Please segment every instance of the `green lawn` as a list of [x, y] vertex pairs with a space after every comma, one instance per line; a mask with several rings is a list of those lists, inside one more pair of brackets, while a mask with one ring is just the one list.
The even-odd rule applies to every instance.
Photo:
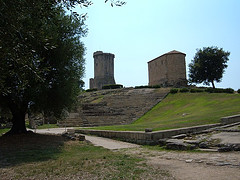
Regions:
[[133, 123], [129, 125], [112, 126], [108, 126], [92, 128], [90, 129], [109, 130], [115, 130], [144, 131], [145, 128], [153, 128], [154, 131], [158, 130], [162, 130], [176, 128], [186, 127], [200, 125], [217, 123], [220, 122], [220, 118], [226, 116], [240, 114], [240, 94], [212, 93], [178, 93], [176, 94], [170, 94], [161, 102], [155, 106], [152, 110], [147, 113], [142, 117]]

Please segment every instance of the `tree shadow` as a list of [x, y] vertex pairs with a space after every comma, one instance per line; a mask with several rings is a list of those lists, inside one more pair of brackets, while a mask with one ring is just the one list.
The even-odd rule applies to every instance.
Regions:
[[61, 136], [57, 135], [47, 135], [32, 133], [28, 133], [26, 134], [22, 134], [7, 136], [1, 136], [0, 139], [0, 168], [16, 166], [16, 165], [24, 163], [37, 162], [44, 161], [52, 159], [57, 159], [62, 151], [64, 146], [64, 142], [68, 141], [67, 140], [67, 139]]

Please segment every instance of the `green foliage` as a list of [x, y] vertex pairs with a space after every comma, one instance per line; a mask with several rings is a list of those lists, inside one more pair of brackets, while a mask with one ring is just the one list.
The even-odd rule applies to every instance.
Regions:
[[[0, 58], [0, 106], [10, 109], [13, 116], [13, 126], [12, 130], [16, 131], [19, 127], [21, 132], [25, 130], [24, 121], [24, 117], [28, 107], [33, 111], [39, 111], [59, 117], [62, 116], [63, 109], [70, 110], [76, 101], [82, 84], [81, 81], [84, 71], [84, 47], [80, 39], [86, 33], [84, 22], [79, 16], [72, 14], [67, 16], [64, 10], [66, 6], [70, 8], [81, 1], [76, 0], [70, 1], [62, 1], [61, 4], [54, 0], [32, 1], [25, 0], [19, 1], [0, 1], [1, 13], [0, 23], [1, 25], [0, 34], [1, 38], [0, 45], [1, 49]], [[81, 3], [88, 2], [84, 0]]]
[[189, 92], [189, 89], [187, 88], [182, 88], [178, 91], [182, 93]]
[[151, 87], [147, 85], [143, 86], [144, 85], [140, 86], [135, 86], [134, 88], [136, 89], [149, 88]]
[[234, 89], [230, 88], [226, 88], [228, 89], [225, 89], [225, 93], [234, 93]]
[[237, 92], [240, 93], [240, 89], [238, 89]]
[[7, 128], [1, 129], [0, 127], [0, 136], [1, 136], [5, 133], [9, 131], [9, 128]]
[[97, 91], [97, 89], [95, 88], [91, 89], [87, 89], [86, 92], [90, 92]]
[[227, 67], [228, 56], [230, 55], [230, 52], [225, 52], [222, 48], [214, 47], [205, 47], [202, 49], [198, 49], [196, 54], [194, 58], [189, 65], [189, 79], [190, 83], [203, 83], [207, 85], [212, 84], [213, 88], [215, 88], [214, 81], [218, 82], [222, 82], [221, 81], [224, 71]]
[[170, 94], [171, 92], [173, 94], [178, 93], [178, 89], [176, 88], [174, 88], [170, 90]]
[[156, 85], [150, 86], [146, 85], [144, 86], [135, 86], [135, 89], [150, 88], [161, 88], [161, 86], [160, 85]]
[[234, 93], [234, 90], [231, 88], [225, 88], [227, 89], [219, 88], [209, 88], [205, 89], [206, 92], [213, 93]]
[[104, 89], [116, 89], [123, 88], [123, 85], [119, 84], [113, 84], [109, 85], [105, 85], [101, 88]]
[[199, 93], [204, 92], [204, 89], [195, 88], [191, 88], [190, 91], [192, 93]]

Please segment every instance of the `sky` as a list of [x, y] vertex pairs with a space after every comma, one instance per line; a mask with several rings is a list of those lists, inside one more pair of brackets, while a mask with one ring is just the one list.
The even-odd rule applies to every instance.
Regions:
[[146, 1], [140, 0], [124, 0], [128, 3], [121, 7], [111, 7], [109, 3], [105, 4], [103, 0], [92, 0], [93, 4], [87, 8], [77, 8], [76, 10], [79, 14], [86, 13], [88, 17], [86, 23], [88, 30], [87, 37], [81, 38], [86, 48], [86, 56], [85, 75], [83, 79], [85, 83], [85, 89], [89, 89], [89, 78], [94, 78], [94, 63], [93, 54], [96, 50], [115, 54], [114, 65], [114, 74], [116, 83], [121, 84], [125, 87], [132, 87], [148, 84], [148, 66], [147, 62], [163, 54], [173, 50], [177, 50], [186, 54], [186, 69], [188, 78], [188, 66], [198, 49], [211, 46], [216, 46], [230, 52], [228, 67], [225, 72], [221, 83], [216, 83], [216, 88], [227, 88], [240, 89], [240, 0], [150, 0]]

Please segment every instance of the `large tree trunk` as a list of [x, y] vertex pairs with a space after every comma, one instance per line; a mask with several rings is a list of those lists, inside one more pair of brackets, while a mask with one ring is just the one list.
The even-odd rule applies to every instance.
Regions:
[[214, 81], [213, 80], [211, 81], [213, 88], [214, 90], [215, 88]]
[[14, 134], [27, 133], [27, 131], [25, 123], [25, 117], [27, 109], [27, 105], [16, 105], [14, 104], [10, 106], [10, 110], [12, 113], [13, 119], [12, 117], [12, 122], [13, 124], [11, 130], [6, 134]]

